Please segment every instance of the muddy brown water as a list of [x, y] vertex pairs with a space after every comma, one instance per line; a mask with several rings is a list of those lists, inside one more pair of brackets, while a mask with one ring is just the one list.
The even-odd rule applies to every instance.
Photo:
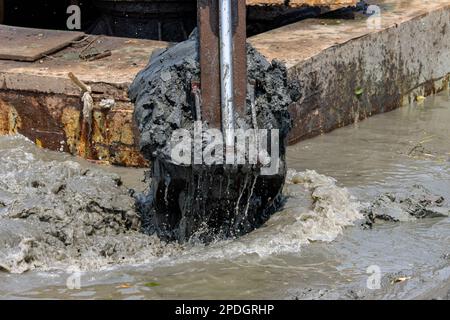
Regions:
[[[237, 240], [218, 242], [206, 247], [195, 243], [178, 249], [158, 243], [158, 254], [144, 259], [140, 257], [127, 263], [99, 263], [96, 268], [77, 269], [69, 265], [48, 265], [19, 274], [0, 271], [0, 298], [123, 299], [200, 299], [221, 298], [250, 299], [255, 298], [306, 299], [429, 298], [448, 299], [450, 295], [450, 217], [429, 218], [404, 222], [378, 222], [370, 229], [362, 228], [360, 209], [383, 193], [408, 192], [413, 185], [418, 184], [445, 198], [444, 207], [449, 208], [450, 193], [450, 100], [448, 91], [428, 99], [422, 104], [414, 104], [386, 114], [375, 116], [365, 121], [295, 145], [288, 150], [289, 182], [285, 190], [288, 200], [285, 209], [273, 216], [265, 226]], [[25, 139], [18, 137], [0, 137], [0, 149], [3, 156], [13, 157], [28, 154], [29, 171], [40, 170], [35, 161], [78, 162], [82, 168], [95, 168], [90, 163], [61, 154], [38, 149]], [[119, 174], [127, 187], [141, 190], [146, 187], [142, 181], [143, 171], [109, 167], [99, 167], [100, 172]], [[71, 290], [67, 285], [69, 279], [69, 284], [80, 283], [80, 289]], [[368, 268], [380, 272], [368, 273]], [[313, 207], [312, 196], [317, 200]]]

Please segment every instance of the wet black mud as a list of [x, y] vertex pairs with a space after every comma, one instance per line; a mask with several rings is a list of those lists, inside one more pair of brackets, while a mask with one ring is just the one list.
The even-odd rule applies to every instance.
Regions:
[[[153, 55], [148, 66], [138, 74], [130, 90], [130, 96], [135, 103], [135, 118], [140, 134], [140, 148], [145, 157], [152, 162], [152, 179], [150, 193], [137, 197], [139, 210], [144, 222], [144, 229], [151, 234], [156, 233], [164, 239], [181, 241], [194, 240], [209, 242], [220, 239], [234, 237], [250, 232], [266, 221], [282, 204], [282, 191], [286, 174], [286, 164], [284, 158], [286, 150], [286, 138], [291, 126], [291, 118], [287, 109], [292, 100], [298, 99], [296, 84], [288, 83], [287, 70], [284, 65], [277, 61], [269, 62], [253, 48], [249, 44], [247, 48], [248, 64], [248, 88], [246, 111], [244, 115], [235, 114], [237, 129], [278, 129], [281, 161], [277, 172], [270, 176], [262, 177], [260, 173], [261, 167], [256, 165], [227, 166], [217, 165], [199, 165], [185, 166], [177, 164], [171, 157], [172, 146], [171, 141], [173, 133], [179, 129], [185, 129], [192, 133], [197, 115], [191, 87], [192, 82], [200, 78], [198, 50], [198, 40], [195, 33], [189, 40]], [[201, 127], [204, 131], [209, 128], [209, 124], [204, 120]], [[252, 105], [256, 113], [256, 124], [252, 112]], [[203, 137], [203, 145], [207, 144], [207, 139]]]

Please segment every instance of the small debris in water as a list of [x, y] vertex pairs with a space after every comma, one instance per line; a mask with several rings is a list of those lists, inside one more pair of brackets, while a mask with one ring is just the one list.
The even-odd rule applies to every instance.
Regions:
[[416, 101], [420, 103], [423, 103], [426, 99], [426, 97], [420, 95], [416, 97]]
[[160, 286], [160, 284], [155, 282], [148, 282], [150, 283], [145, 283], [144, 286], [148, 287], [152, 288], [150, 287], [155, 287]]
[[445, 200], [442, 196], [436, 195], [431, 192], [423, 186], [419, 185], [414, 185], [405, 192], [396, 194], [392, 193], [386, 193], [381, 195], [371, 204], [363, 210], [366, 220], [366, 225], [370, 227], [375, 223], [379, 221], [390, 221], [394, 222], [405, 221], [413, 221], [418, 219], [440, 217], [446, 217], [450, 215], [450, 207], [445, 206]]
[[364, 89], [362, 88], [358, 88], [355, 90], [355, 94], [358, 98], [359, 97], [364, 93]]
[[411, 277], [400, 277], [393, 279], [391, 282], [391, 284], [394, 284], [404, 282], [411, 279]]

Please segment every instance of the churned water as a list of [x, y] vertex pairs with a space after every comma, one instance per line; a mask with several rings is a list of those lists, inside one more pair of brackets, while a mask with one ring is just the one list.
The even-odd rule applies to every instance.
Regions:
[[69, 156], [40, 149], [23, 137], [0, 137], [0, 293], [0, 298], [80, 298], [131, 299], [290, 298], [310, 299], [329, 298], [355, 299], [374, 298], [449, 298], [450, 280], [450, 127], [450, 99], [447, 92], [429, 98], [423, 103], [404, 107], [400, 109], [298, 144], [288, 150], [289, 173], [285, 193], [287, 197], [285, 208], [276, 214], [261, 228], [236, 240], [220, 241], [207, 246], [196, 244], [180, 245], [166, 244], [156, 238], [141, 235], [128, 188], [142, 190], [144, 171], [140, 170], [97, 166]]

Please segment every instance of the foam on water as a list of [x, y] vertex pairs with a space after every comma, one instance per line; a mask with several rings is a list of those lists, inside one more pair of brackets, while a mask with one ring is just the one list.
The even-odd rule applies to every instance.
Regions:
[[249, 234], [238, 239], [226, 241], [220, 241], [208, 246], [195, 245], [183, 252], [179, 259], [189, 261], [213, 259], [230, 259], [244, 255], [255, 255], [262, 258], [278, 254], [299, 253], [304, 245], [316, 241], [332, 241], [340, 235], [346, 227], [353, 226], [356, 221], [363, 218], [359, 210], [360, 204], [346, 189], [338, 186], [335, 179], [320, 174], [311, 170], [300, 172], [289, 170], [285, 192], [287, 201], [284, 209], [276, 214], [261, 228], [256, 230]]

